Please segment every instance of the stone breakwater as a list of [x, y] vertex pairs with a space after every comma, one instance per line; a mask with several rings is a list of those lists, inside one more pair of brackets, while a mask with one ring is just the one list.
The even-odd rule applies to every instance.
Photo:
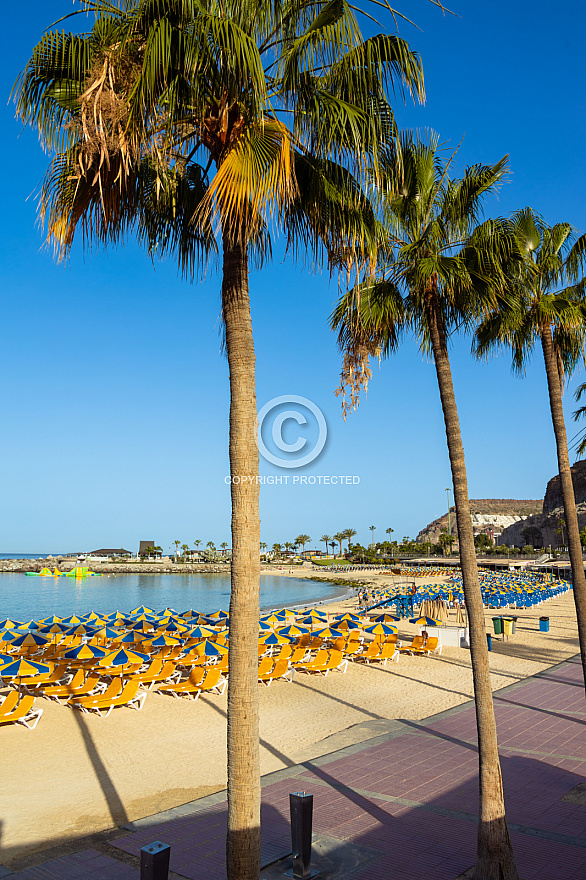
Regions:
[[[230, 571], [230, 565], [226, 563], [216, 564], [187, 563], [183, 564], [166, 563], [162, 564], [148, 563], [101, 563], [88, 566], [90, 570], [105, 574], [185, 574], [220, 573], [224, 574]], [[53, 570], [57, 567], [61, 572], [65, 573], [72, 570], [78, 564], [71, 558], [49, 557], [42, 559], [12, 559], [0, 560], [0, 572], [40, 572], [44, 567]]]

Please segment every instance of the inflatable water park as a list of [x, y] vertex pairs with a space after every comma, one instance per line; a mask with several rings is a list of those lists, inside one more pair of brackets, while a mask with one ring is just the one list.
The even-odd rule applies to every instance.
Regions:
[[74, 578], [97, 577], [103, 576], [103, 574], [91, 571], [88, 567], [76, 566], [69, 572], [62, 572], [57, 568], [52, 571], [45, 567], [39, 572], [26, 572], [26, 576], [49, 577], [70, 577]]

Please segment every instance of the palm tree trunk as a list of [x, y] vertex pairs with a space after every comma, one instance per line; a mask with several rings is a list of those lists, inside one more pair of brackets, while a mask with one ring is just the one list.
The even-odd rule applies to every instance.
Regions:
[[547, 377], [551, 413], [557, 449], [558, 464], [564, 507], [564, 517], [566, 525], [573, 584], [573, 593], [576, 610], [581, 658], [584, 680], [586, 688], [586, 582], [573, 485], [570, 467], [566, 432], [562, 401], [561, 384], [551, 333], [551, 328], [548, 326], [541, 329], [541, 338]]
[[507, 824], [491, 684], [482, 595], [479, 583], [469, 502], [464, 453], [445, 337], [438, 313], [432, 300], [428, 312], [429, 327], [443, 414], [452, 474], [464, 593], [470, 628], [470, 645], [478, 738], [480, 810], [477, 840], [477, 852], [474, 880], [519, 880]]
[[260, 781], [258, 679], [257, 675], [260, 565], [259, 554], [260, 531], [258, 474], [259, 464], [256, 431], [255, 359], [248, 289], [247, 247], [233, 243], [224, 235], [222, 303], [230, 381], [230, 433], [229, 446], [232, 511], [232, 546], [228, 698], [227, 707], [227, 751], [228, 819], [226, 858], [228, 880], [258, 880], [260, 872]]

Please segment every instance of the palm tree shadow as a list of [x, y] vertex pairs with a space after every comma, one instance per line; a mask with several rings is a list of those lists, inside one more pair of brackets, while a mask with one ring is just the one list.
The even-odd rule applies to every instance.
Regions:
[[100, 755], [82, 712], [78, 710], [72, 709], [73, 714], [79, 728], [86, 751], [107, 804], [110, 815], [115, 826], [125, 824], [130, 820], [113, 781]]

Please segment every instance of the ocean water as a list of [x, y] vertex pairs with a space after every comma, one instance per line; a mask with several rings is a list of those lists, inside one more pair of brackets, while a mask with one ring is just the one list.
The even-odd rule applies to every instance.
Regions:
[[[80, 579], [65, 577], [33, 577], [20, 573], [0, 573], [0, 620], [10, 617], [22, 621], [56, 615], [60, 617], [91, 612], [108, 613], [117, 610], [127, 612], [136, 607], [144, 605], [157, 611], [169, 607], [180, 613], [190, 608], [206, 614], [219, 609], [228, 610], [230, 595], [230, 579], [228, 574], [194, 574], [190, 575], [140, 574], [108, 575]], [[341, 595], [347, 591], [336, 586], [302, 579], [263, 574], [261, 578], [261, 608], [266, 609], [295, 605], [313, 604]]]
[[[0, 559], [8, 560], [19, 559], [40, 559], [45, 558], [50, 554], [46, 553], [36, 553], [26, 552], [18, 553], [0, 552]], [[52, 555], [55, 557], [59, 555], [66, 555], [62, 554], [53, 553]]]

